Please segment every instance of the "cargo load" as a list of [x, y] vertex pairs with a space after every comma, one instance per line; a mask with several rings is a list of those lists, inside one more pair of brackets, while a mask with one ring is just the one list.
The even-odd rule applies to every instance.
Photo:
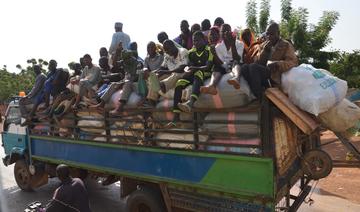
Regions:
[[347, 82], [336, 77], [331, 75], [328, 71], [321, 69], [317, 69], [312, 66], [308, 64], [301, 64], [300, 66], [292, 68], [291, 70], [282, 74], [282, 89], [288, 96], [292, 103], [293, 103], [303, 110], [315, 115], [325, 112], [335, 105], [339, 103], [345, 98], [347, 90]]

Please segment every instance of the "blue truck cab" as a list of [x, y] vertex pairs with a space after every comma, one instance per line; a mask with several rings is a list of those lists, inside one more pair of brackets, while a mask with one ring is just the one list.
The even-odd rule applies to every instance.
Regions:
[[8, 107], [5, 113], [5, 117], [2, 132], [2, 142], [6, 156], [3, 161], [6, 166], [16, 162], [16, 160], [24, 156], [27, 149], [27, 138], [26, 127], [21, 126], [21, 115], [19, 107], [19, 97], [14, 97], [10, 102]]

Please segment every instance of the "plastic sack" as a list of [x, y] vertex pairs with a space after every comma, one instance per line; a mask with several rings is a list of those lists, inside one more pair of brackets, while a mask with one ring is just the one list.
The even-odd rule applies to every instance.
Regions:
[[[126, 104], [125, 107], [137, 107], [137, 103], [141, 101], [142, 97], [137, 94], [136, 92], [132, 92], [130, 95]], [[109, 103], [110, 104], [112, 108], [114, 108], [119, 104], [119, 100], [121, 96], [123, 91], [121, 89], [113, 94]]]
[[[81, 118], [80, 119], [77, 124], [80, 129], [85, 132], [100, 133], [104, 132], [104, 130], [103, 128], [105, 124], [103, 120], [100, 120], [104, 118], [103, 117], [102, 115], [96, 112], [93, 112], [81, 111], [77, 113], [77, 116]], [[101, 128], [103, 129], [98, 129]]]
[[66, 87], [67, 88], [71, 91], [77, 94], [79, 94], [79, 90], [80, 90], [79, 84], [73, 84], [69, 83]]
[[[217, 95], [204, 94], [200, 94], [199, 99], [196, 101], [194, 106], [197, 108], [228, 108], [242, 106], [248, 104], [254, 97], [251, 92], [248, 85], [247, 81], [241, 77], [240, 82], [241, 86], [240, 89], [236, 89], [226, 81], [233, 77], [232, 72], [227, 74], [223, 75], [217, 87], [217, 91], [218, 91]], [[205, 81], [204, 85], [209, 85], [210, 79]], [[191, 93], [187, 91], [186, 93]], [[188, 96], [184, 98], [189, 98]]]
[[301, 64], [300, 66], [293, 68], [289, 71], [282, 74], [282, 88], [284, 92], [288, 94], [289, 98], [292, 102], [303, 110], [315, 115], [322, 113], [328, 110], [343, 100], [346, 94], [347, 90], [347, 82], [331, 75], [327, 70], [317, 69], [310, 65], [306, 64]]
[[[153, 120], [157, 123], [161, 125], [161, 124], [165, 124], [168, 122], [172, 121], [174, 117], [174, 113], [171, 111], [173, 106], [173, 100], [165, 99], [161, 101], [156, 105], [156, 109], [160, 109], [169, 110], [165, 112], [153, 112], [152, 115]], [[188, 121], [192, 120], [192, 114], [190, 113], [181, 112], [180, 115], [180, 120], [183, 121]], [[181, 127], [182, 126], [184, 128], [192, 128], [192, 123], [182, 123]]]
[[[174, 143], [168, 142], [157, 141], [157, 145], [161, 146], [162, 147], [179, 148], [186, 149], [193, 149], [195, 145], [191, 144], [178, 143], [175, 141], [188, 141], [193, 142], [194, 140], [194, 135], [192, 134], [186, 134], [166, 133], [159, 133], [156, 135], [156, 139], [161, 140], [174, 140]], [[201, 142], [205, 142], [208, 140], [208, 136], [204, 135], [199, 135], [199, 141]]]
[[360, 118], [360, 109], [358, 106], [346, 99], [344, 99], [337, 105], [329, 110], [325, 112], [320, 114], [318, 117], [321, 123], [327, 127], [331, 130], [335, 132], [343, 132], [350, 128], [354, 127], [356, 125]]
[[[202, 130], [211, 132], [224, 133], [224, 135], [241, 133], [252, 134], [256, 137], [259, 135], [260, 130], [259, 126], [255, 122], [258, 122], [259, 117], [258, 113], [239, 113], [232, 112], [228, 113], [210, 113], [206, 116], [205, 121], [202, 127]], [[223, 123], [206, 123], [206, 121], [218, 121]], [[249, 122], [253, 122], [255, 124], [247, 123], [230, 123], [233, 122], [242, 122], [240, 121]], [[228, 123], [224, 123], [223, 121], [228, 121]]]

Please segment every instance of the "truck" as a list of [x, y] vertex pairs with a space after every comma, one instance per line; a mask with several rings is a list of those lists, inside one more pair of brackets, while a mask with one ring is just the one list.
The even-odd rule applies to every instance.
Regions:
[[[89, 109], [74, 111], [47, 119], [39, 119], [24, 127], [20, 126], [21, 118], [17, 99], [11, 102], [6, 111], [2, 135], [2, 144], [6, 155], [2, 162], [7, 166], [14, 163], [14, 176], [17, 184], [23, 191], [30, 191], [46, 184], [49, 178], [56, 176], [55, 169], [58, 164], [66, 164], [70, 166], [72, 175], [83, 179], [87, 177], [107, 179], [112, 182], [120, 180], [120, 198], [126, 198], [126, 206], [129, 211], [244, 211], [296, 211], [304, 201], [310, 192], [312, 182], [328, 176], [332, 169], [332, 161], [328, 154], [320, 150], [319, 124], [308, 114], [302, 111], [292, 104], [278, 88], [268, 88], [261, 102], [256, 100], [244, 106], [233, 108], [196, 108], [190, 113], [181, 118], [183, 128], [166, 129], [162, 127], [170, 110], [153, 108], [129, 108], [118, 116], [112, 116], [105, 110], [102, 114]], [[156, 119], [155, 114], [162, 116]]]

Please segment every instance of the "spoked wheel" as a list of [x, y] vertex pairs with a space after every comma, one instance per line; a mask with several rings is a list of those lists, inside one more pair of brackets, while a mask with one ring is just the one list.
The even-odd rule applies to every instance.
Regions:
[[321, 150], [311, 150], [305, 154], [301, 163], [302, 169], [306, 175], [310, 177], [311, 179], [316, 180], [323, 178], [327, 176], [331, 173], [333, 167], [331, 158], [330, 157], [327, 153]]
[[29, 170], [28, 166], [24, 160], [17, 160], [14, 167], [14, 174], [17, 185], [23, 190], [26, 191], [32, 191], [33, 189], [31, 185], [32, 180], [32, 176]]
[[140, 187], [140, 188], [132, 192], [128, 197], [126, 202], [128, 211], [131, 212], [161, 212], [165, 211], [165, 207], [161, 196], [160, 193], [148, 188], [144, 187]]

